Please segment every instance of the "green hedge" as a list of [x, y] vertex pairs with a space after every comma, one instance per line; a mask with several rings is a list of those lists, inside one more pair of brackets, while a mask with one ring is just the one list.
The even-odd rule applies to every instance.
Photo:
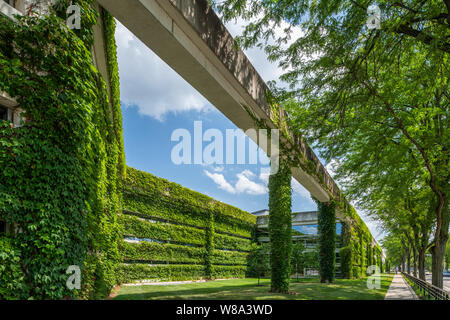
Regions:
[[[139, 213], [142, 217], [151, 218], [161, 218], [173, 222], [186, 224], [205, 228], [208, 214], [209, 211], [202, 208], [194, 207], [181, 203], [176, 203], [176, 199], [173, 199], [156, 192], [149, 191], [145, 194], [138, 192], [125, 185], [123, 195], [124, 209], [133, 212]], [[215, 227], [216, 230], [232, 234], [234, 234], [250, 238], [254, 226], [246, 222], [230, 216], [218, 214], [214, 211]]]
[[205, 243], [205, 231], [200, 229], [180, 225], [168, 224], [158, 222], [152, 223], [131, 215], [126, 215], [122, 214], [118, 220], [122, 227], [123, 236], [133, 236], [139, 238], [148, 238], [154, 240], [171, 241], [183, 244], [190, 244], [203, 246]]
[[254, 226], [256, 222], [256, 217], [246, 212], [232, 206], [222, 203], [202, 194], [183, 187], [177, 184], [127, 166], [127, 177], [124, 182], [124, 208], [131, 211], [136, 211], [149, 216], [158, 217], [176, 222], [180, 222], [201, 227], [206, 227], [208, 212], [214, 213], [214, 226], [216, 230], [247, 237], [251, 237]]
[[170, 244], [166, 243], [162, 244], [154, 242], [149, 242], [143, 241], [139, 243], [133, 243], [122, 241], [119, 246], [120, 253], [125, 261], [140, 260], [183, 263], [202, 264], [204, 256], [205, 250], [204, 248]]
[[[123, 189], [124, 212], [119, 218], [123, 235], [139, 238], [147, 238], [158, 241], [168, 241], [172, 243], [145, 242], [135, 243], [123, 242], [120, 246], [124, 261], [144, 261], [169, 262], [174, 264], [166, 266], [157, 265], [152, 267], [142, 264], [134, 264], [123, 268], [131, 271], [122, 277], [123, 281], [135, 280], [143, 277], [163, 279], [187, 279], [244, 276], [247, 254], [256, 222], [256, 217], [237, 208], [224, 204], [206, 196], [183, 187], [179, 185], [132, 168], [127, 167], [127, 176], [124, 180]], [[185, 245], [195, 245], [199, 247], [190, 247]]]
[[218, 249], [226, 249], [244, 251], [249, 251], [251, 247], [251, 243], [252, 243], [250, 239], [245, 239], [227, 235], [217, 233], [216, 232], [214, 236], [215, 244], [215, 248]]
[[145, 218], [159, 218], [178, 223], [182, 223], [200, 227], [206, 227], [205, 215], [181, 206], [178, 206], [169, 201], [164, 201], [160, 199], [157, 201], [153, 200], [158, 197], [158, 194], [151, 196], [135, 192], [127, 186], [124, 186], [123, 198], [124, 204], [124, 209], [136, 213]]
[[212, 263], [215, 264], [219, 264], [240, 265], [246, 265], [247, 263], [247, 259], [248, 253], [246, 252], [229, 251], [219, 250], [214, 250], [213, 252]]
[[229, 278], [241, 278], [245, 277], [246, 271], [246, 266], [213, 266], [213, 277], [216, 279], [220, 279], [220, 278], [224, 279]]
[[[154, 240], [171, 241], [182, 243], [198, 245], [204, 245], [205, 231], [201, 229], [179, 225], [168, 224], [157, 222], [153, 223], [132, 215], [123, 214], [119, 216], [118, 220], [121, 225], [124, 236], [133, 236], [139, 238], [149, 238]], [[215, 248], [220, 249], [225, 249], [243, 251], [248, 251], [251, 244], [250, 240], [222, 234], [214, 233]]]
[[[118, 277], [122, 283], [129, 283], [138, 280], [169, 281], [179, 281], [190, 280], [205, 279], [204, 266], [194, 265], [153, 265], [153, 266], [146, 264], [122, 264], [118, 269]], [[213, 278], [240, 278], [245, 276], [246, 267], [242, 266], [213, 266]]]
[[122, 264], [118, 269], [118, 277], [122, 283], [129, 283], [137, 280], [172, 281], [178, 281], [200, 279], [204, 278], [204, 266], [200, 265], [156, 265], [152, 266], [147, 264]]
[[[169, 262], [170, 266], [161, 266], [151, 267], [141, 264], [135, 264], [125, 267], [131, 270], [129, 275], [123, 277], [124, 280], [131, 279], [137, 279], [144, 276], [152, 278], [169, 279], [187, 279], [244, 276], [247, 256], [256, 222], [256, 217], [248, 213], [231, 206], [218, 202], [211, 198], [147, 173], [127, 167], [127, 176], [124, 181], [123, 189], [124, 212], [119, 218], [123, 235], [139, 238], [147, 238], [158, 241], [167, 241], [171, 243], [144, 242], [136, 243], [123, 242], [119, 247], [125, 261], [142, 261]], [[187, 269], [193, 272], [189, 277]], [[199, 247], [190, 247], [185, 245], [194, 245]]]

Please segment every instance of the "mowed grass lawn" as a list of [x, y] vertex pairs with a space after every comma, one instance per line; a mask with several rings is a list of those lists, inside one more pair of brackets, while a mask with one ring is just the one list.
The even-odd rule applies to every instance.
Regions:
[[219, 280], [204, 282], [182, 284], [180, 285], [154, 285], [122, 286], [114, 299], [125, 300], [152, 300], [156, 299], [165, 300], [173, 299], [188, 300], [219, 300], [223, 299], [232, 300], [269, 300], [273, 299], [290, 300], [383, 300], [393, 278], [391, 275], [384, 274], [380, 276], [381, 282], [381, 289], [368, 289], [367, 284], [367, 278], [355, 279], [336, 279], [334, 284], [326, 284], [320, 283], [318, 279], [302, 279], [297, 283], [295, 279], [292, 279], [290, 289], [298, 294], [296, 295], [269, 293], [270, 279], [262, 279], [260, 283], [264, 286], [256, 286], [258, 280], [250, 278], [242, 279]]

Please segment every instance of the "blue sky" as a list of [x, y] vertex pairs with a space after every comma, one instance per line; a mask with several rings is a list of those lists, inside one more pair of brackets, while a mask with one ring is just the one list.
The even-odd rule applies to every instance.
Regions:
[[[119, 66], [126, 161], [128, 165], [174, 182], [250, 212], [267, 208], [268, 204], [267, 182], [268, 178], [268, 168], [260, 165], [203, 165], [187, 164], [175, 165], [171, 159], [171, 150], [178, 143], [171, 140], [172, 131], [181, 128], [193, 132], [194, 121], [202, 121], [203, 129], [214, 128], [220, 130], [225, 137], [225, 129], [236, 129], [235, 125], [224, 116], [184, 80], [118, 22], [116, 32]], [[276, 80], [283, 72], [275, 64], [268, 62], [264, 53], [257, 48], [244, 51], [252, 63], [265, 81]], [[292, 183], [293, 193], [293, 211], [306, 211], [315, 210], [318, 206], [311, 200], [309, 192], [293, 179]], [[243, 21], [226, 25], [233, 36], [239, 34]], [[375, 225], [362, 215], [374, 235], [378, 238]]]

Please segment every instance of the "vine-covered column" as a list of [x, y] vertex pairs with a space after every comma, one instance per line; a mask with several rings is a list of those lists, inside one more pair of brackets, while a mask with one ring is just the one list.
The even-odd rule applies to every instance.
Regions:
[[335, 275], [335, 250], [336, 246], [335, 242], [336, 236], [336, 225], [335, 206], [333, 202], [323, 203], [317, 201], [318, 209], [318, 232], [319, 240], [318, 238], [319, 248], [319, 273], [321, 282], [330, 283], [334, 281]]
[[284, 160], [280, 159], [278, 172], [269, 176], [269, 232], [271, 247], [270, 252], [271, 274], [271, 292], [288, 292], [289, 288], [290, 272], [290, 265], [292, 246], [292, 234], [291, 199], [291, 171], [290, 167]]

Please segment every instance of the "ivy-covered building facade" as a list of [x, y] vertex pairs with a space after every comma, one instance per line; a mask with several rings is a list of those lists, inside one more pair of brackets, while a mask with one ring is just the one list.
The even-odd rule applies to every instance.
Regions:
[[[118, 245], [121, 235], [118, 219], [122, 209], [121, 198], [121, 182], [125, 175], [125, 169], [116, 46], [114, 36], [115, 20], [93, 0], [55, 1], [50, 5], [45, 1], [14, 0], [0, 3], [0, 132], [0, 219], [1, 223], [0, 246], [0, 299], [51, 299], [74, 298], [89, 299], [106, 297], [117, 282], [117, 264], [121, 259]], [[67, 9], [72, 3], [80, 9], [80, 29], [69, 29]], [[79, 268], [81, 281], [72, 287], [66, 285], [69, 276], [66, 272], [71, 265]]]
[[246, 276], [247, 258], [253, 239], [256, 217], [235, 207], [223, 203], [177, 184], [127, 166], [127, 176], [123, 185], [123, 212], [119, 217], [123, 239], [119, 241], [119, 249], [123, 260], [119, 265], [119, 282], [148, 281], [241, 278]]

